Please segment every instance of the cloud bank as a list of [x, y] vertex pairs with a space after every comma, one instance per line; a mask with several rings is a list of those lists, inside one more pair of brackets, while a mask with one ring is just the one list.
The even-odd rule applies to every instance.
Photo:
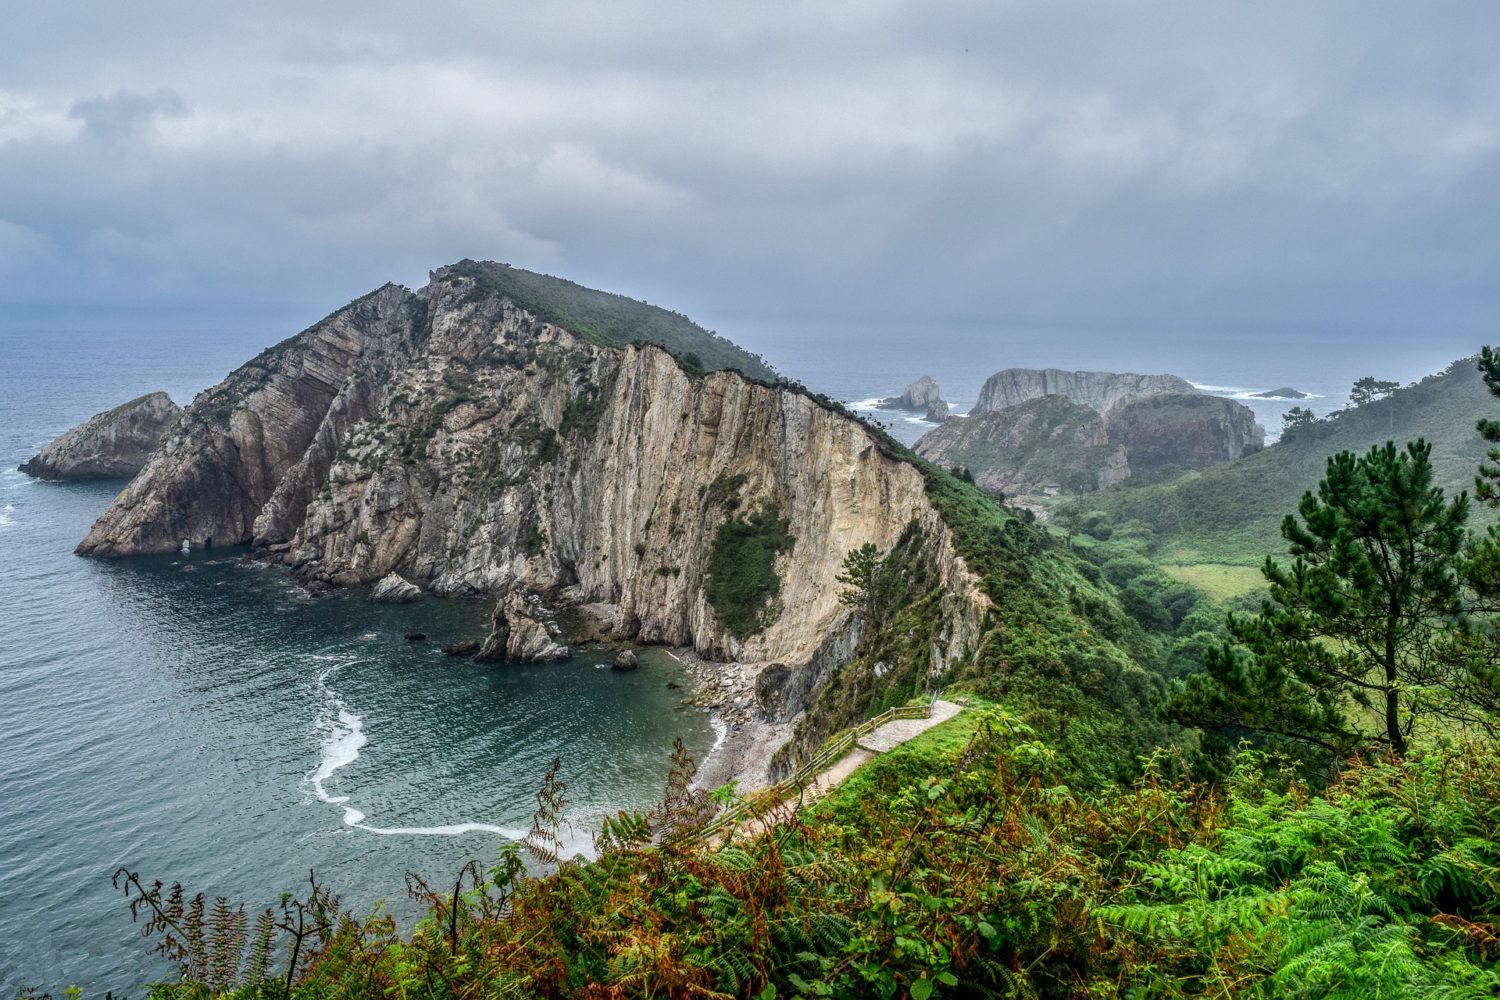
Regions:
[[1144, 329], [1279, 329], [1325, 337], [1491, 331], [1500, 297], [1500, 60], [1500, 6], [1482, 1], [1434, 6], [1379, 2], [1271, 3], [681, 3], [263, 3], [226, 10], [186, 2], [45, 4], [23, 0], [8, 13], [7, 72], [0, 76], [0, 304], [281, 303], [333, 306], [387, 279], [420, 284], [428, 268], [466, 256], [500, 259], [660, 302], [702, 318], [836, 318], [842, 321], [1073, 324]]

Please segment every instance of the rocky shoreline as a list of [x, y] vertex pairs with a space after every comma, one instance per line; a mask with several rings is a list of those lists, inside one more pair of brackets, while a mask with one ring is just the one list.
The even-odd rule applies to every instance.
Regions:
[[667, 649], [695, 681], [694, 693], [684, 703], [709, 710], [717, 731], [722, 726], [722, 733], [714, 748], [698, 764], [697, 785], [705, 789], [713, 789], [733, 781], [741, 794], [763, 788], [770, 784], [769, 773], [772, 757], [792, 735], [796, 719], [780, 723], [768, 721], [759, 707], [755, 694], [755, 679], [764, 664], [718, 663], [705, 660], [689, 647]]

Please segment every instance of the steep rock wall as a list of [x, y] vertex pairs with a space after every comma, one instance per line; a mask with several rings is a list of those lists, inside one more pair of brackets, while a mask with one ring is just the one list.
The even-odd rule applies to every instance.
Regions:
[[[186, 538], [197, 544], [253, 543], [308, 579], [353, 586], [396, 572], [440, 594], [567, 591], [577, 602], [614, 606], [618, 633], [644, 641], [691, 645], [711, 658], [785, 662], [801, 675], [849, 624], [836, 579], [846, 552], [867, 542], [888, 551], [912, 524], [922, 530], [933, 559], [961, 577], [964, 571], [916, 468], [887, 452], [865, 427], [797, 392], [753, 382], [733, 372], [689, 373], [668, 352], [650, 345], [603, 347], [541, 320], [462, 275], [441, 271], [418, 293], [388, 285], [256, 359], [198, 398], [143, 472], [98, 521], [78, 551], [106, 555], [169, 551]], [[737, 637], [721, 624], [707, 597], [709, 559], [720, 524], [759, 511], [774, 511], [784, 518], [795, 543], [775, 561], [780, 588], [758, 632]], [[979, 591], [957, 579], [952, 612], [962, 618]], [[966, 627], [955, 617], [947, 659], [959, 655]]]
[[986, 380], [972, 413], [977, 414], [1005, 409], [1047, 395], [1061, 395], [1076, 403], [1090, 407], [1105, 415], [1120, 405], [1150, 396], [1168, 393], [1197, 393], [1192, 384], [1177, 376], [1166, 374], [1149, 375], [1043, 369], [1007, 369], [996, 373]]
[[1169, 467], [1198, 469], [1237, 459], [1264, 447], [1264, 430], [1257, 424], [1253, 411], [1234, 400], [1194, 393], [1160, 395], [1136, 401], [1117, 410], [1109, 422], [1109, 438], [1124, 450], [1131, 474], [1138, 475]]

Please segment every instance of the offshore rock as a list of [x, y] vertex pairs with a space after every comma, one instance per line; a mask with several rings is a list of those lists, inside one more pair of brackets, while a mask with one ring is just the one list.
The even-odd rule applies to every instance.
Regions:
[[445, 656], [462, 657], [472, 657], [480, 651], [481, 645], [477, 640], [463, 640], [441, 645], [440, 650]]
[[542, 663], [564, 661], [571, 657], [573, 651], [560, 641], [560, 629], [552, 612], [535, 592], [518, 588], [511, 591], [496, 609], [492, 623], [492, 630], [475, 658], [482, 662]]
[[421, 600], [423, 595], [419, 588], [396, 573], [391, 573], [382, 578], [371, 591], [370, 600], [379, 603], [411, 603]]
[[622, 671], [631, 671], [636, 670], [639, 666], [639, 661], [637, 656], [632, 650], [626, 649], [619, 652], [614, 658], [611, 666], [613, 670]]
[[878, 405], [884, 408], [891, 408], [924, 411], [924, 419], [932, 422], [941, 423], [949, 418], [949, 406], [941, 397], [939, 385], [932, 377], [924, 375], [906, 387], [901, 396], [884, 398]]
[[64, 433], [19, 467], [20, 471], [39, 478], [57, 480], [71, 480], [132, 477], [139, 472], [164, 435], [183, 412], [164, 392], [152, 392], [94, 416], [82, 424]]
[[1198, 391], [1190, 382], [1171, 374], [1142, 375], [1131, 373], [1068, 371], [1056, 369], [1008, 369], [996, 373], [986, 380], [971, 415], [1002, 410], [1048, 395], [1060, 395], [1074, 403], [1089, 407], [1106, 416], [1117, 407], [1151, 396], [1172, 393], [1194, 394]]

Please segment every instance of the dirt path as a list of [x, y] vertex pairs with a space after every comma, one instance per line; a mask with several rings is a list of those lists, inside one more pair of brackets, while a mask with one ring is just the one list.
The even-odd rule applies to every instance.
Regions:
[[755, 836], [769, 827], [785, 822], [800, 808], [819, 799], [835, 788], [867, 762], [941, 723], [953, 718], [962, 711], [962, 705], [940, 700], [933, 704], [931, 715], [925, 718], [892, 720], [860, 739], [852, 749], [815, 777], [805, 786], [799, 795], [789, 796], [760, 816], [742, 822], [735, 832], [736, 836]]

